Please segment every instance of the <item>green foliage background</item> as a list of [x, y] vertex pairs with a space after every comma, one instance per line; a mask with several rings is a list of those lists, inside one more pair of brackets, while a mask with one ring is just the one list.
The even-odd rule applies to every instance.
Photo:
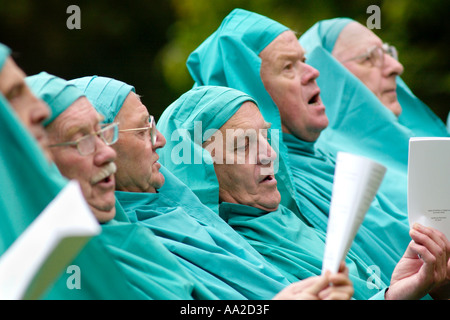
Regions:
[[[108, 0], [73, 1], [57, 0], [0, 0], [0, 41], [12, 47], [17, 64], [29, 75], [44, 71], [69, 79], [94, 74], [112, 77], [133, 84], [152, 114], [157, 118], [169, 104], [193, 85], [185, 65], [189, 53], [193, 50], [220, 25], [223, 18], [233, 9], [239, 7], [260, 13], [274, 19], [300, 33], [304, 32], [316, 22], [323, 19], [346, 16], [365, 24], [370, 14], [366, 13], [367, 7], [373, 4], [381, 7], [381, 30], [374, 30], [382, 39], [398, 47], [405, 71], [402, 77], [416, 95], [426, 103], [445, 121], [450, 108], [450, 61], [449, 57], [450, 31], [450, 1], [446, 0], [345, 0], [142, 0], [130, 1]], [[78, 5], [81, 10], [81, 30], [69, 30], [66, 26], [66, 21], [70, 14], [65, 11], [70, 4]]]

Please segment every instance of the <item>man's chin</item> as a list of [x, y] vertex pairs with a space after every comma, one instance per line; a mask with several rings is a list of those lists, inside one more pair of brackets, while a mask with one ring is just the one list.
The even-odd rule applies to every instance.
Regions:
[[276, 211], [279, 207], [279, 205], [281, 201], [281, 195], [277, 189], [276, 190], [276, 191], [271, 194], [267, 194], [263, 202], [261, 202], [255, 206], [259, 208], [268, 212]]
[[106, 223], [115, 218], [116, 212], [115, 203], [114, 205], [101, 208], [90, 206], [91, 209], [95, 217], [100, 224]]
[[165, 182], [165, 178], [163, 174], [162, 173], [158, 171], [157, 177], [154, 182], [153, 185], [155, 188], [155, 189], [159, 189], [162, 188]]
[[390, 109], [397, 117], [399, 117], [402, 111], [402, 107], [400, 105], [398, 101], [396, 101], [389, 104], [385, 104], [389, 110]]

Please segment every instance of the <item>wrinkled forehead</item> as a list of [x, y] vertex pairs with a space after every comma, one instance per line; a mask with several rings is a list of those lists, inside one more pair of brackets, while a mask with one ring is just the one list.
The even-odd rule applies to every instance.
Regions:
[[100, 124], [104, 117], [99, 113], [96, 110], [90, 102], [84, 95], [75, 101], [53, 121], [57, 126], [50, 126], [53, 128], [58, 128], [65, 136], [69, 136], [80, 130], [82, 128], [89, 128], [85, 130], [90, 132], [90, 129], [95, 128], [99, 124]]
[[222, 130], [227, 129], [263, 129], [270, 129], [270, 123], [266, 122], [263, 117], [259, 109], [256, 104], [251, 101], [245, 101], [242, 105], [228, 120], [220, 129]]
[[332, 53], [333, 55], [337, 56], [341, 55], [344, 51], [349, 52], [354, 54], [358, 54], [370, 47], [378, 45], [382, 45], [381, 39], [370, 30], [364, 26], [357, 22], [352, 22], [344, 27], [337, 40]]
[[266, 59], [267, 57], [274, 58], [278, 58], [278, 56], [291, 56], [304, 55], [305, 51], [300, 44], [294, 32], [290, 30], [286, 30], [275, 38], [260, 54], [260, 59]]
[[114, 121], [120, 121], [121, 125], [125, 125], [126, 123], [143, 122], [143, 123], [148, 122], [149, 117], [149, 113], [147, 108], [142, 102], [141, 97], [137, 94], [135, 92], [131, 91], [127, 96], [122, 106], [116, 116]]

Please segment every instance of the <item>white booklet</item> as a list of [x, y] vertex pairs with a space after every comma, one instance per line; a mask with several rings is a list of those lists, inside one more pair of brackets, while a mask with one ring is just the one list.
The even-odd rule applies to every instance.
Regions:
[[428, 227], [432, 227], [444, 233], [449, 240], [450, 238], [450, 138], [445, 138], [433, 137], [427, 138], [411, 138], [409, 145], [408, 182], [408, 213], [409, 221], [411, 226], [416, 222]]
[[0, 300], [33, 299], [39, 299], [48, 287], [53, 284], [67, 266], [76, 256], [91, 237], [100, 233], [102, 229], [87, 204], [83, 196], [78, 182], [70, 181], [67, 185], [6, 251], [0, 258]]
[[360, 156], [343, 152], [338, 152], [336, 164], [327, 230], [326, 244], [322, 269], [323, 274], [327, 269], [333, 273], [338, 271], [340, 263], [346, 256], [350, 248], [354, 238], [377, 192], [386, 172], [386, 167], [370, 159]]

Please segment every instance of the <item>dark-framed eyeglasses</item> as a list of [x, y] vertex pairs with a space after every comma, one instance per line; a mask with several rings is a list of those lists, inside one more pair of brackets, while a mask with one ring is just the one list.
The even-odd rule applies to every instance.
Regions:
[[114, 144], [118, 139], [118, 128], [119, 122], [115, 122], [111, 124], [104, 124], [100, 130], [94, 133], [89, 134], [82, 137], [74, 141], [59, 143], [49, 145], [49, 147], [72, 146], [76, 146], [77, 150], [81, 156], [85, 156], [89, 155], [95, 152], [97, 144], [96, 139], [97, 135], [107, 146]]
[[398, 61], [398, 53], [395, 47], [384, 42], [382, 46], [375, 46], [368, 49], [366, 53], [359, 55], [349, 59], [342, 61], [345, 62], [355, 60], [364, 60], [369, 59], [373, 66], [380, 67], [384, 66], [384, 54], [387, 54], [393, 58]]
[[148, 121], [149, 119], [149, 126], [145, 127], [128, 129], [122, 129], [118, 131], [121, 132], [131, 132], [140, 131], [149, 130], [150, 134], [151, 141], [152, 145], [155, 145], [157, 141], [157, 134], [156, 127], [156, 123], [153, 116], [151, 115], [150, 114]]

